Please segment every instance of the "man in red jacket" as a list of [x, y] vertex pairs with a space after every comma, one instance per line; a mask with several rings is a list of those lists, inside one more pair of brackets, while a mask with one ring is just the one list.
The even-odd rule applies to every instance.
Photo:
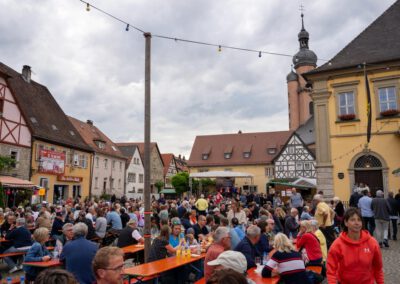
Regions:
[[362, 218], [360, 212], [355, 208], [349, 208], [344, 215], [344, 230], [332, 245], [329, 251], [327, 265], [327, 276], [329, 284], [337, 284], [338, 282], [342, 284], [353, 284], [355, 280], [361, 284], [383, 284], [384, 280], [383, 267], [381, 251], [377, 242], [366, 230], [362, 230]]

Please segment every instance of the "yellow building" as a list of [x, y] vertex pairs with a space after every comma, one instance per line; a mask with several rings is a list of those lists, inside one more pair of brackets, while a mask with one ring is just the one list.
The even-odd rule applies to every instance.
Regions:
[[[3, 73], [5, 69], [9, 77], [8, 82], [8, 86], [15, 98], [15, 102], [21, 113], [20, 121], [25, 121], [31, 134], [31, 160], [25, 162], [30, 170], [30, 178], [34, 184], [39, 185], [47, 189], [44, 196], [45, 200], [51, 203], [57, 203], [68, 198], [72, 198], [79, 195], [83, 198], [89, 195], [90, 181], [92, 165], [92, 160], [91, 156], [93, 151], [86, 144], [47, 88], [31, 79], [31, 68], [25, 65], [21, 74], [7, 66], [2, 65]], [[15, 136], [20, 137], [24, 134], [15, 127], [12, 131]]]
[[280, 131], [278, 132], [269, 132], [247, 133], [228, 134], [197, 136], [194, 143], [188, 164], [189, 169], [191, 173], [214, 171], [239, 172], [253, 175], [253, 178], [238, 178], [234, 179], [230, 178], [222, 179], [217, 179], [217, 188], [230, 188], [234, 187], [246, 190], [253, 190], [265, 194], [267, 182], [274, 177], [274, 167], [272, 161], [283, 147], [291, 135], [291, 131]]
[[66, 200], [70, 198], [74, 199], [79, 196], [83, 198], [89, 196], [92, 164], [92, 153], [68, 147], [48, 143], [38, 140], [33, 142], [32, 171], [32, 175], [31, 179], [33, 183], [46, 188], [46, 195], [42, 198], [51, 203], [58, 203], [62, 200]]
[[[400, 162], [400, 118], [399, 114], [400, 106], [400, 32], [398, 28], [400, 24], [400, 1], [397, 1], [383, 14], [341, 51], [329, 62], [304, 75], [313, 86], [312, 96], [314, 107], [316, 137], [317, 179], [318, 189], [323, 191], [327, 197], [338, 196], [343, 200], [347, 201], [355, 185], [362, 183], [367, 185], [373, 195], [378, 190], [384, 190], [386, 195], [389, 191], [397, 191], [400, 187], [400, 179], [392, 174], [393, 170], [399, 168]], [[370, 94], [371, 134], [369, 143], [367, 143], [368, 115], [368, 99], [366, 83], [368, 82]]]

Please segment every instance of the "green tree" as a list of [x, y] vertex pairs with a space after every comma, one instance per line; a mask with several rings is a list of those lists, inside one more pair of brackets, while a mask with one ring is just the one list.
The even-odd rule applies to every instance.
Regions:
[[156, 182], [154, 183], [156, 184], [154, 184], [157, 189], [158, 189], [158, 193], [161, 191], [164, 186], [164, 182], [160, 180]]
[[16, 162], [15, 160], [9, 157], [5, 156], [0, 156], [0, 171], [7, 170], [8, 170], [15, 166]]
[[179, 172], [171, 178], [171, 183], [175, 189], [177, 194], [181, 194], [189, 190], [189, 174], [186, 172]]

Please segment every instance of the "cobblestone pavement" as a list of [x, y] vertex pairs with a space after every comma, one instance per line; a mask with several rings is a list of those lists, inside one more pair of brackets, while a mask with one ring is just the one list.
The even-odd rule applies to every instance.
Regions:
[[388, 284], [396, 284], [400, 283], [400, 240], [396, 241], [389, 241], [390, 248], [383, 248], [382, 251], [383, 261], [384, 265], [385, 283]]

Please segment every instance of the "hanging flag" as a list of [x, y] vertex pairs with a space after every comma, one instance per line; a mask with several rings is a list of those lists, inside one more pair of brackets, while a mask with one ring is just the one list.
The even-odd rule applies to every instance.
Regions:
[[366, 90], [367, 98], [367, 117], [368, 121], [367, 128], [367, 143], [371, 142], [370, 141], [371, 135], [371, 96], [370, 92], [369, 83], [366, 70], [366, 65], [364, 62], [364, 73]]

